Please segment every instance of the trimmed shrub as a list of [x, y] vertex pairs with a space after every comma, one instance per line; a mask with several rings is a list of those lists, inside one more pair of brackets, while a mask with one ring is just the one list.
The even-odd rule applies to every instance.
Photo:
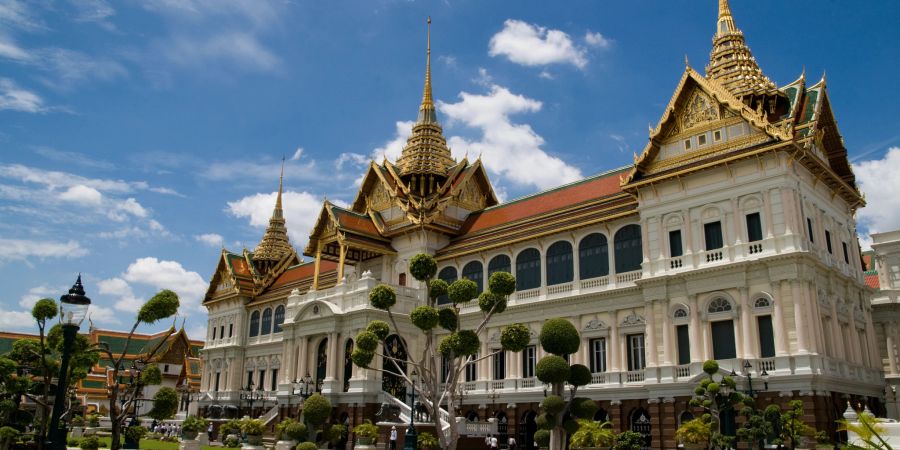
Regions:
[[79, 443], [79, 447], [83, 450], [96, 450], [100, 447], [100, 443], [98, 438], [95, 434], [90, 436], [87, 436], [80, 439]]
[[357, 335], [356, 340], [356, 347], [366, 352], [374, 352], [377, 348], [379, 340], [375, 333], [368, 331], [362, 331]]
[[550, 395], [545, 397], [540, 404], [541, 408], [547, 413], [551, 415], [557, 415], [565, 409], [566, 404], [565, 400], [561, 397], [556, 395]]
[[411, 311], [410, 316], [411, 322], [418, 328], [424, 331], [432, 330], [439, 323], [439, 314], [436, 308], [427, 305], [423, 305], [415, 308]]
[[430, 281], [430, 290], [429, 295], [430, 299], [434, 300], [442, 296], [447, 294], [449, 286], [444, 280], [438, 279]]
[[708, 360], [703, 363], [703, 371], [706, 373], [711, 375], [717, 373], [719, 370], [719, 365], [717, 361], [713, 360]]
[[565, 355], [574, 354], [578, 350], [581, 340], [577, 330], [571, 322], [561, 318], [551, 318], [543, 324], [539, 338], [542, 348], [549, 353], [556, 355]]
[[298, 450], [318, 450], [318, 446], [314, 443], [310, 442], [305, 442], [298, 444], [295, 449]]
[[434, 277], [437, 270], [437, 264], [435, 259], [428, 254], [420, 253], [412, 257], [409, 264], [409, 270], [411, 275], [418, 281], [425, 281]]
[[372, 320], [366, 328], [366, 331], [373, 333], [379, 340], [383, 340], [387, 338], [390, 333], [390, 328], [389, 324], [384, 321], [378, 320]]
[[331, 413], [332, 406], [329, 400], [325, 397], [317, 393], [305, 400], [303, 407], [303, 414], [306, 421], [315, 429], [325, 423]]
[[353, 350], [351, 354], [351, 361], [359, 367], [368, 368], [374, 358], [375, 354], [374, 352], [367, 352], [358, 347]]
[[592, 399], [580, 397], [578, 397], [572, 400], [570, 410], [573, 415], [581, 419], [592, 420], [594, 415], [598, 409], [597, 404]]
[[381, 284], [376, 286], [370, 291], [369, 296], [370, 303], [373, 307], [384, 310], [387, 310], [396, 304], [396, 292], [389, 285]]
[[461, 330], [454, 333], [449, 336], [449, 343], [450, 347], [457, 356], [465, 356], [474, 355], [479, 351], [480, 345], [480, 339], [474, 331], [470, 330]]
[[514, 276], [507, 272], [494, 272], [489, 278], [488, 285], [491, 292], [497, 295], [504, 296], [508, 296], [514, 292], [516, 287], [516, 280]]
[[541, 447], [545, 447], [549, 446], [551, 435], [549, 430], [542, 429], [535, 432], [534, 437], [534, 441]]
[[592, 375], [589, 368], [581, 364], [571, 364], [571, 369], [569, 377], [567, 381], [571, 385], [579, 387], [584, 386], [590, 383], [592, 378]]
[[465, 303], [475, 298], [478, 294], [478, 288], [476, 283], [471, 280], [463, 278], [455, 281], [448, 287], [448, 295], [451, 301], [455, 304]]
[[537, 363], [535, 372], [538, 379], [545, 383], [561, 383], [567, 380], [569, 377], [571, 369], [568, 363], [561, 356], [553, 355], [547, 355]]
[[537, 428], [543, 430], [552, 430], [556, 423], [556, 417], [547, 413], [543, 413], [538, 415], [535, 420]]
[[487, 291], [479, 295], [478, 303], [480, 310], [485, 313], [489, 313], [493, 310], [494, 313], [501, 313], [505, 311], [507, 304], [505, 297], [500, 296]]
[[438, 310], [439, 319], [439, 323], [441, 327], [449, 331], [455, 331], [458, 327], [458, 318], [457, 314], [453, 309], [449, 308], [442, 308]]
[[525, 349], [529, 344], [531, 337], [531, 331], [526, 325], [519, 323], [518, 323], [505, 326], [501, 332], [501, 345], [504, 350], [514, 352], [519, 352]]

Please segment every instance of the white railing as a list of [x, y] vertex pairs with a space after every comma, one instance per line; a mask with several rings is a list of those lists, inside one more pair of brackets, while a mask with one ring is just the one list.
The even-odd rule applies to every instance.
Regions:
[[548, 286], [547, 291], [547, 295], [552, 295], [571, 292], [573, 288], [573, 282], [568, 282], [570, 283], [566, 283]]
[[679, 365], [681, 366], [676, 366], [675, 371], [676, 378], [690, 378], [691, 374], [690, 365]]
[[631, 371], [625, 372], [625, 377], [626, 383], [634, 383], [641, 382], [645, 381], [645, 372], [642, 370], [638, 371]]
[[683, 267], [683, 261], [681, 257], [677, 257], [675, 258], [671, 258], [669, 262], [669, 268], [672, 269], [678, 269]]
[[608, 374], [600, 372], [602, 373], [593, 373], [592, 376], [591, 380], [591, 384], [606, 384], [607, 382], [607, 375]]
[[582, 290], [598, 288], [606, 288], [609, 284], [609, 276], [604, 276], [600, 277], [581, 280], [580, 283], [580, 289]]
[[277, 417], [279, 412], [279, 406], [277, 404], [259, 418], [259, 420], [262, 420], [265, 425], [269, 425], [269, 423]]
[[535, 298], [539, 297], [541, 292], [541, 288], [535, 288], [533, 289], [520, 291], [516, 292], [516, 300], [523, 300]]
[[722, 249], [715, 250], [703, 252], [704, 260], [705, 263], [710, 263], [722, 261], [724, 258]]
[[772, 372], [776, 370], [776, 366], [775, 359], [763, 359], [759, 361], [759, 371], [765, 370], [768, 374], [768, 372]]
[[618, 284], [632, 282], [641, 279], [642, 275], [642, 270], [637, 270], [635, 271], [627, 272], [616, 274], [616, 283]]
[[464, 420], [458, 423], [458, 428], [459, 434], [462, 436], [480, 436], [497, 435], [497, 425], [496, 420], [492, 420], [487, 422], [477, 421], [472, 421]]

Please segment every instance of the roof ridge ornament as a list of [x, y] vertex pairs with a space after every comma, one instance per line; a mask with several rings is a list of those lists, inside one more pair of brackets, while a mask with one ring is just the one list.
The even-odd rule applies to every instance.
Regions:
[[285, 158], [283, 155], [282, 162], [281, 171], [275, 205], [267, 228], [262, 239], [253, 252], [252, 257], [253, 261], [268, 261], [274, 263], [281, 260], [286, 255], [295, 251], [290, 243], [283, 212], [282, 206], [283, 184], [283, 179], [285, 163]]
[[710, 59], [706, 69], [706, 79], [715, 80], [731, 93], [740, 98], [749, 95], [769, 95], [777, 93], [777, 87], [762, 71], [747, 45], [742, 31], [736, 26], [728, 0], [719, 0], [718, 14], [716, 31], [713, 37], [713, 48], [710, 54]]

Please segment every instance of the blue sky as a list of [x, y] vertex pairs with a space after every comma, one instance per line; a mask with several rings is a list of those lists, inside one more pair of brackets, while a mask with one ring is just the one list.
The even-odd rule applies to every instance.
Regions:
[[[500, 196], [509, 199], [627, 164], [647, 141], [647, 126], [656, 124], [682, 73], [685, 57], [701, 73], [708, 59], [717, 11], [716, 0], [603, 2], [393, 1], [324, 2], [243, 0], [55, 1], [0, 0], [0, 291], [0, 330], [32, 330], [26, 311], [38, 297], [58, 298], [82, 271], [98, 327], [125, 328], [133, 322], [135, 308], [159, 288], [173, 288], [181, 295], [188, 331], [199, 338], [206, 324], [199, 302], [222, 246], [235, 250], [256, 245], [271, 212], [282, 155], [287, 158], [285, 211], [294, 245], [302, 246], [323, 198], [349, 203], [368, 159], [398, 155], [421, 100], [425, 51], [425, 18], [431, 15], [434, 94], [454, 156], [482, 157]], [[764, 72], [781, 86], [805, 72], [814, 81], [826, 70], [833, 108], [870, 206], [858, 213], [862, 233], [900, 228], [900, 149], [898, 57], [900, 2], [731, 0], [735, 18]]]

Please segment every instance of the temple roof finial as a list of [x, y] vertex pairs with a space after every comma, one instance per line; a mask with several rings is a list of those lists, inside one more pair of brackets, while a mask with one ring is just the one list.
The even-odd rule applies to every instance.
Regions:
[[430, 31], [431, 19], [429, 15], [427, 20], [426, 43], [426, 68], [425, 79], [422, 102], [419, 109], [418, 119], [417, 123], [437, 123], [437, 119], [433, 101], [431, 75], [430, 54], [431, 56], [430, 45]]
[[283, 179], [285, 162], [285, 158], [283, 155], [282, 160], [281, 171], [277, 196], [276, 201], [275, 210], [282, 210], [282, 201], [283, 183]]
[[293, 252], [293, 248], [290, 243], [282, 208], [283, 180], [285, 161], [285, 157], [283, 156], [278, 190], [274, 209], [264, 236], [253, 252], [253, 259], [256, 261], [279, 261], [285, 254]]
[[713, 48], [710, 55], [710, 61], [706, 68], [706, 75], [707, 79], [718, 81], [724, 88], [736, 96], [741, 97], [748, 95], [771, 95], [777, 93], [777, 86], [765, 76], [752, 54], [746, 43], [743, 33], [736, 26], [728, 0], [719, 0], [717, 26], [713, 41]]

